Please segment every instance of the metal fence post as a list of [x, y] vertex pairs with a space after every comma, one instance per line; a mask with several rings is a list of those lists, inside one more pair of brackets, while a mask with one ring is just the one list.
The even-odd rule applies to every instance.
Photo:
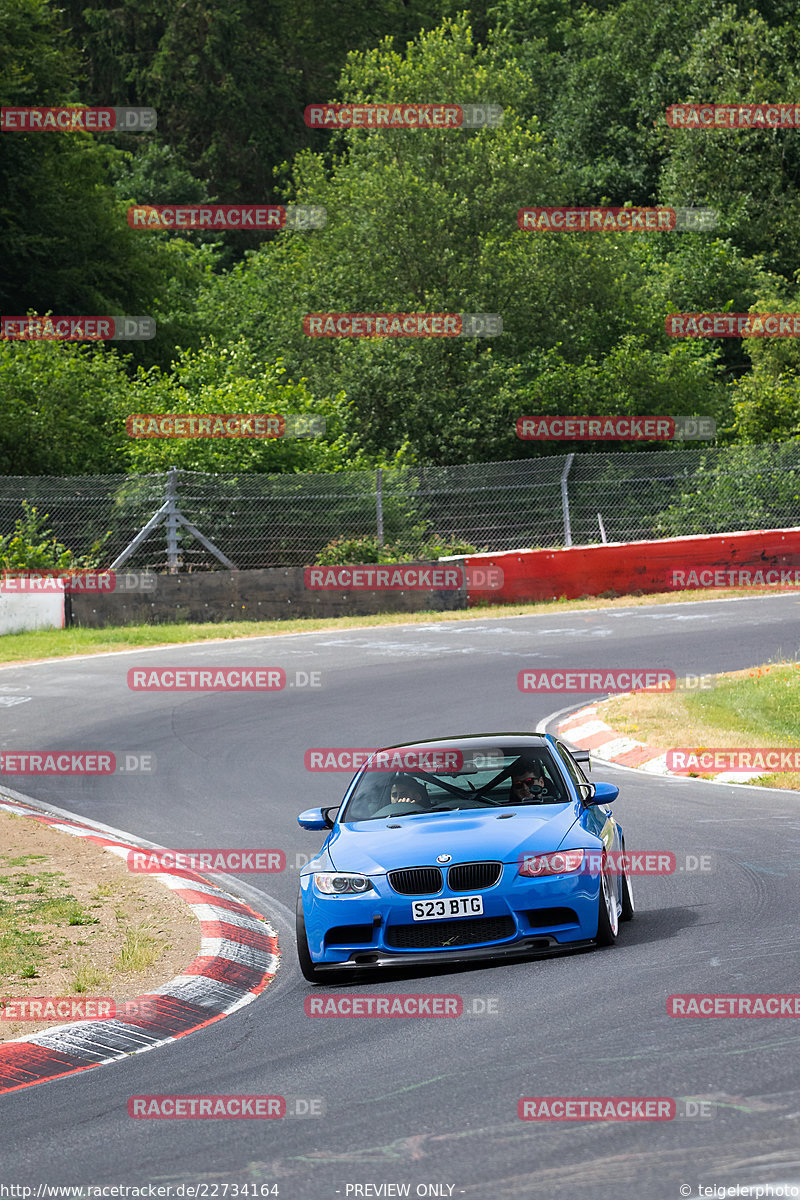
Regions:
[[565, 546], [568, 547], [572, 546], [572, 541], [567, 480], [574, 457], [574, 453], [570, 453], [567, 458], [561, 477], [561, 491]]
[[383, 501], [382, 494], [383, 490], [382, 483], [382, 468], [376, 468], [376, 505], [377, 527], [377, 540], [379, 546], [383, 546], [384, 542], [383, 511]]
[[164, 501], [158, 510], [125, 548], [110, 565], [110, 569], [116, 569], [127, 561], [157, 527], [164, 521], [166, 529], [167, 560], [169, 573], [177, 574], [179, 569], [178, 544], [178, 527], [182, 525], [185, 530], [229, 570], [238, 570], [235, 564], [193, 525], [186, 518], [179, 510], [177, 496], [177, 468], [172, 467], [168, 469]]
[[165, 495], [165, 518], [167, 561], [170, 574], [177, 574], [179, 565], [178, 556], [178, 525], [179, 521], [177, 507], [177, 468], [169, 467]]

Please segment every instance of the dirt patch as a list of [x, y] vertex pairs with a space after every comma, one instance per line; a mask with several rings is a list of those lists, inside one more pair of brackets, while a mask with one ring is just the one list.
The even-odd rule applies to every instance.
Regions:
[[[0, 972], [2, 997], [110, 997], [119, 1002], [136, 998], [178, 976], [199, 952], [201, 929], [192, 909], [154, 878], [130, 874], [124, 861], [95, 843], [61, 832], [30, 818], [1, 811], [0, 816]], [[0, 1020], [0, 1042], [53, 1027], [65, 1021], [37, 1022]]]

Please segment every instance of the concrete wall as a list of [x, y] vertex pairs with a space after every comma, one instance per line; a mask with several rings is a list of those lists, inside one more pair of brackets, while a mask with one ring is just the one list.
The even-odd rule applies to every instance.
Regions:
[[[0, 633], [25, 628], [60, 627], [65, 624], [86, 627], [139, 623], [255, 621], [262, 620], [455, 610], [487, 603], [513, 603], [586, 596], [677, 591], [673, 571], [746, 570], [800, 571], [800, 528], [795, 528], [544, 550], [527, 550], [472, 556], [457, 561], [471, 568], [497, 566], [503, 571], [503, 585], [495, 590], [414, 591], [306, 590], [303, 567], [237, 571], [219, 571], [157, 576], [155, 591], [118, 590], [108, 593], [74, 593], [65, 595], [0, 595]], [[699, 586], [686, 580], [684, 587]]]
[[65, 610], [63, 589], [40, 594], [4, 593], [0, 586], [0, 635], [46, 628], [62, 628], [65, 623]]
[[442, 611], [466, 608], [466, 587], [450, 591], [312, 591], [304, 587], [304, 567], [252, 570], [200, 572], [177, 575], [158, 575], [155, 592], [120, 591], [99, 595], [75, 593], [67, 597], [68, 624], [85, 627], [152, 622], [217, 622], [239, 620], [262, 620], [378, 614], [384, 612]]

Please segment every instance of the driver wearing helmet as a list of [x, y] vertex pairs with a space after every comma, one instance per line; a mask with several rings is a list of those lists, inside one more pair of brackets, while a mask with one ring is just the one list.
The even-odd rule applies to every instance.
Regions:
[[426, 810], [431, 807], [425, 786], [422, 782], [407, 774], [399, 774], [393, 779], [390, 792], [390, 800], [392, 805], [404, 805], [419, 810]]
[[511, 784], [509, 798], [512, 803], [536, 802], [543, 798], [547, 790], [547, 786], [541, 764], [535, 764], [528, 760], [521, 759], [515, 764], [511, 777]]

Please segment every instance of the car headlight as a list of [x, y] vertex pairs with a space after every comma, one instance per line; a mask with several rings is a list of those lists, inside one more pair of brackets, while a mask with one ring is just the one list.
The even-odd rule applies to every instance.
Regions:
[[518, 873], [523, 876], [536, 878], [553, 875], [577, 872], [582, 867], [584, 856], [584, 849], [575, 849], [540, 855], [523, 856]]
[[370, 879], [364, 875], [358, 874], [332, 873], [314, 873], [314, 883], [318, 890], [327, 895], [343, 895], [362, 894], [370, 890], [372, 886]]

